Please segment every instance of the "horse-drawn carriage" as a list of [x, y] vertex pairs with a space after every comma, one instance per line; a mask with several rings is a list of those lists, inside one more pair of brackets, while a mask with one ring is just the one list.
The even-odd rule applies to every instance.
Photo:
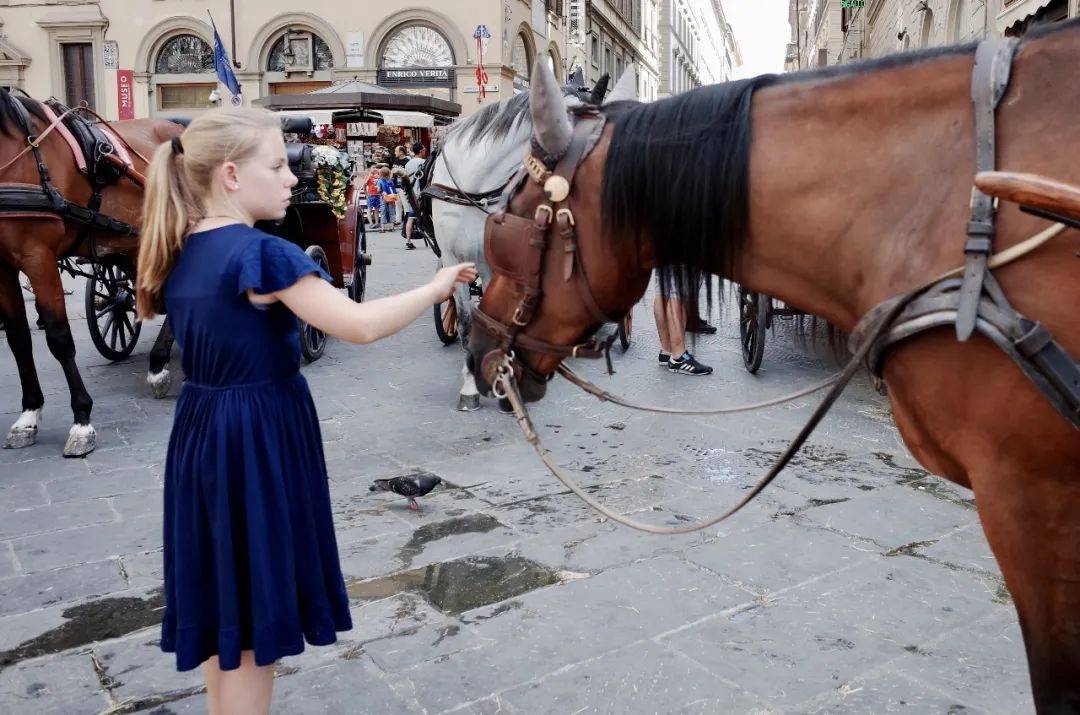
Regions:
[[[286, 239], [302, 248], [316, 263], [330, 274], [336, 287], [346, 289], [353, 300], [361, 302], [365, 294], [367, 271], [372, 259], [367, 252], [367, 242], [362, 210], [356, 202], [356, 187], [350, 182], [346, 183], [345, 214], [341, 217], [336, 216], [330, 203], [319, 193], [316, 160], [316, 146], [301, 142], [286, 144], [286, 151], [290, 168], [298, 179], [286, 217], [281, 221], [260, 223], [258, 228]], [[135, 274], [133, 256], [118, 254], [98, 255], [92, 252], [90, 258], [61, 260], [60, 266], [67, 274], [86, 277], [85, 306], [88, 328], [92, 342], [101, 355], [111, 361], [122, 360], [131, 354], [139, 338], [141, 326], [135, 319]], [[300, 338], [302, 354], [308, 362], [316, 361], [325, 350], [326, 336], [314, 327], [301, 322]], [[313, 128], [312, 121], [306, 118], [282, 117], [282, 132], [303, 137], [310, 136]], [[348, 166], [348, 156], [339, 151], [343, 166]], [[186, 120], [173, 120], [185, 125]]]

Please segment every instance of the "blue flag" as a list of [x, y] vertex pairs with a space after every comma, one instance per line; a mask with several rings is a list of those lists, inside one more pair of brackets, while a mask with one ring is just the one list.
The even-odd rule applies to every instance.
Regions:
[[241, 88], [233, 70], [232, 65], [216, 27], [212, 20], [214, 35], [214, 55], [215, 69], [218, 79], [229, 91], [233, 96], [232, 103], [238, 106], [241, 102]]

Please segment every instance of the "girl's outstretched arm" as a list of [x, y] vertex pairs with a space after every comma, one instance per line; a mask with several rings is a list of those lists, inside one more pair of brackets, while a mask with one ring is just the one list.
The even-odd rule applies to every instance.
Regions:
[[412, 290], [388, 297], [361, 303], [354, 302], [324, 280], [314, 275], [305, 276], [288, 288], [269, 294], [257, 294], [249, 290], [248, 297], [253, 303], [266, 304], [280, 300], [299, 318], [322, 331], [352, 343], [367, 344], [389, 336], [401, 330], [434, 305], [448, 299], [457, 283], [470, 283], [478, 276], [473, 263], [463, 263], [439, 270], [430, 282]]

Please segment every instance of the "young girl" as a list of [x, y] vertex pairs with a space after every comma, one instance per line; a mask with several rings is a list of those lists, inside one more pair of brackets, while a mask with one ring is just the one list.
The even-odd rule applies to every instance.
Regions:
[[165, 604], [161, 637], [161, 650], [175, 653], [177, 670], [186, 671], [203, 664], [211, 713], [268, 713], [275, 660], [313, 645], [334, 643], [337, 632], [351, 629], [348, 599], [340, 570], [318, 421], [307, 383], [298, 371], [300, 357], [296, 316], [349, 342], [368, 343], [394, 334], [450, 296], [455, 284], [476, 277], [471, 263], [444, 268], [430, 283], [405, 293], [365, 303], [353, 303], [327, 282], [328, 276], [295, 245], [252, 228], [256, 221], [284, 217], [296, 179], [289, 170], [278, 119], [262, 110], [216, 110], [197, 117], [180, 138], [158, 148], [149, 167], [138, 270], [138, 309], [144, 319], [168, 308], [187, 379], [179, 395], [165, 466], [164, 563]]

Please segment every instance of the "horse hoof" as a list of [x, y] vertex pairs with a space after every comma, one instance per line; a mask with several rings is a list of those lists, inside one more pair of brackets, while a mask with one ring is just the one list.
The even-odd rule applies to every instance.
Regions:
[[514, 414], [514, 410], [512, 404], [508, 398], [500, 398], [498, 402], [498, 408], [501, 413], [506, 414]]
[[157, 373], [148, 373], [146, 380], [150, 387], [154, 398], [161, 399], [167, 396], [172, 386], [172, 373], [166, 368]]
[[96, 432], [92, 425], [79, 425], [77, 424], [72, 427], [64, 447], [63, 456], [67, 458], [73, 458], [84, 457], [96, 448]]
[[459, 400], [457, 410], [464, 412], [480, 410], [480, 398], [479, 394], [473, 394], [471, 395], [459, 395]]
[[9, 432], [4, 447], [6, 449], [19, 449], [31, 446], [35, 444], [37, 440], [38, 430], [37, 426], [30, 427], [12, 428]]
[[4, 447], [8, 449], [20, 449], [34, 445], [37, 441], [38, 427], [41, 418], [42, 410], [38, 408], [24, 411], [12, 426], [7, 437]]

